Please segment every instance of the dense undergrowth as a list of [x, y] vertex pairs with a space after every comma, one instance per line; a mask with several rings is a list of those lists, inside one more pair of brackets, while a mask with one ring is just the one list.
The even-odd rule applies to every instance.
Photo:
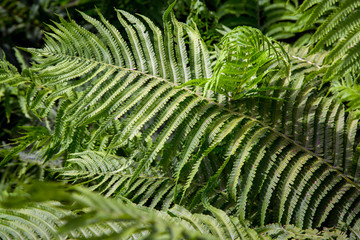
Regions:
[[[41, 46], [20, 46], [13, 52], [5, 41], [0, 61], [1, 141], [1, 179], [0, 238], [5, 239], [356, 239], [360, 237], [359, 132], [360, 89], [359, 84], [360, 4], [357, 0], [287, 1], [283, 0], [209, 1], [175, 1], [164, 10], [162, 20], [158, 14], [163, 5], [145, 2], [136, 9], [137, 1], [119, 3], [115, 8], [93, 8], [93, 1], [64, 1], [59, 5], [41, 1], [40, 8], [32, 7], [32, 19], [25, 12], [31, 4], [15, 5], [3, 0], [0, 11], [5, 20], [0, 25], [3, 36], [11, 36], [12, 13], [17, 13], [18, 29], [24, 29], [22, 22], [45, 29], [30, 39], [42, 39]], [[59, 13], [58, 19], [50, 24], [40, 24], [36, 15], [54, 19], [53, 11]], [[82, 10], [76, 13], [72, 7]]]

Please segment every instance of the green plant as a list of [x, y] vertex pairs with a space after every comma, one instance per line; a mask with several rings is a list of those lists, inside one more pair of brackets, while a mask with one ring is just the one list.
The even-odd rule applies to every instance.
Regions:
[[[6, 197], [2, 202], [0, 232], [5, 239], [23, 235], [29, 238], [49, 237], [72, 238], [223, 239], [295, 238], [312, 239], [356, 238], [359, 231], [359, 207], [360, 200], [358, 166], [358, 121], [337, 98], [318, 88], [329, 66], [323, 63], [328, 53], [323, 51], [310, 54], [307, 46], [296, 47], [277, 42], [248, 27], [237, 28], [224, 37], [221, 48], [226, 71], [216, 72], [218, 64], [213, 69], [207, 48], [198, 31], [189, 25], [177, 21], [172, 11], [173, 3], [163, 16], [164, 30], [160, 30], [150, 19], [141, 15], [137, 17], [121, 10], [115, 10], [124, 31], [119, 31], [99, 13], [100, 21], [81, 12], [82, 17], [97, 30], [97, 35], [78, 25], [74, 20], [66, 21], [61, 18], [46, 35], [44, 48], [38, 49], [22, 49], [33, 54], [33, 65], [19, 73], [3, 59], [0, 75], [0, 83], [21, 84], [26, 87], [27, 109], [43, 126], [25, 128], [27, 137], [19, 138], [18, 145], [0, 162], [5, 169], [13, 165], [28, 163], [29, 159], [15, 153], [34, 151], [37, 159], [43, 160], [46, 174], [34, 176], [27, 185], [17, 183], [3, 187]], [[211, 79], [217, 77], [219, 88], [185, 85], [194, 79]], [[224, 80], [233, 80], [230, 88], [224, 88]], [[63, 167], [47, 167], [50, 162], [58, 162]], [[239, 79], [250, 81], [248, 85], [237, 85]], [[37, 179], [43, 182], [58, 181], [66, 184], [38, 183]], [[260, 93], [241, 95], [243, 91]], [[56, 112], [56, 118], [52, 120], [50, 112]], [[238, 48], [238, 43], [246, 43], [243, 48]], [[247, 77], [246, 73], [249, 69], [253, 72]], [[227, 91], [218, 91], [221, 87]]]
[[[312, 28], [315, 24], [319, 27], [310, 39], [311, 53], [327, 50], [324, 63], [328, 65], [322, 81], [324, 85], [330, 81], [331, 90], [338, 98], [349, 106], [348, 110], [353, 112], [354, 117], [359, 118], [358, 108], [359, 104], [358, 89], [359, 57], [359, 49], [360, 43], [359, 39], [360, 27], [359, 28], [360, 20], [360, 5], [359, 1], [348, 0], [344, 1], [320, 1], [306, 0], [297, 11], [303, 13], [303, 19], [307, 19], [303, 29]], [[322, 19], [319, 24], [317, 19]]]
[[304, 27], [307, 28], [311, 27], [320, 17], [326, 18], [311, 38], [311, 43], [316, 44], [312, 51], [315, 52], [321, 49], [329, 49], [329, 55], [328, 53], [324, 62], [333, 65], [326, 74], [324, 78], [324, 81], [344, 75], [347, 73], [359, 72], [359, 53], [360, 43], [359, 39], [360, 9], [360, 5], [359, 1], [350, 0], [340, 1], [336, 0], [332, 1], [322, 1], [306, 0], [299, 9], [300, 12], [304, 12], [304, 15], [308, 17]]
[[273, 1], [267, 0], [246, 0], [238, 1], [234, 0], [220, 1], [202, 1], [198, 0], [196, 1], [191, 1], [198, 3], [201, 7], [200, 3], [205, 2], [212, 14], [216, 17], [219, 27], [225, 26], [231, 29], [241, 25], [249, 26], [260, 29], [266, 35], [278, 40], [283, 39], [284, 40], [294, 38], [302, 27], [303, 27], [305, 19], [302, 18], [302, 14], [297, 12], [300, 0], [277, 0]]
[[289, 66], [289, 58], [281, 45], [270, 38], [263, 35], [260, 30], [249, 27], [238, 27], [226, 34], [222, 39], [219, 46], [220, 51], [213, 69], [214, 74], [211, 78], [202, 80], [198, 79], [187, 82], [181, 86], [195, 85], [204, 87], [204, 92], [214, 91], [227, 96], [231, 101], [251, 96], [261, 96], [259, 92], [268, 90], [272, 87], [267, 86], [269, 77], [274, 72], [284, 72], [284, 76], [289, 76], [290, 67]]

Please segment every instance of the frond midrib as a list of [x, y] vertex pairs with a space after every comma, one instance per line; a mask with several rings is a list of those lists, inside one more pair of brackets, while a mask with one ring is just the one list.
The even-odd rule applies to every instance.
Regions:
[[[162, 81], [175, 87], [186, 91], [193, 95], [195, 95], [201, 99], [209, 103], [217, 106], [223, 110], [231, 114], [250, 119], [258, 123], [265, 128], [269, 129], [271, 131], [297, 147], [308, 154], [314, 157], [319, 161], [325, 164], [343, 178], [347, 182], [355, 187], [360, 192], [360, 186], [339, 170], [332, 165], [325, 159], [318, 155], [314, 152], [296, 142], [288, 136], [280, 132], [274, 128], [259, 120], [251, 116], [242, 113], [236, 112], [224, 106], [223, 105], [201, 95], [185, 87], [181, 87], [163, 78], [153, 75], [134, 69], [127, 68], [104, 62], [92, 59], [85, 58], [66, 54], [62, 54], [51, 52], [45, 52], [53, 56], [59, 55], [58, 56], [71, 58], [80, 60], [81, 61], [85, 61], [92, 62], [97, 64], [114, 68], [146, 76], [150, 78], [154, 78]], [[43, 49], [42, 50], [36, 49], [28, 49], [29, 52], [45, 53]], [[300, 57], [290, 56], [294, 58], [298, 59]], [[320, 66], [314, 65], [318, 68]], [[301, 58], [301, 59], [306, 61], [305, 59]]]

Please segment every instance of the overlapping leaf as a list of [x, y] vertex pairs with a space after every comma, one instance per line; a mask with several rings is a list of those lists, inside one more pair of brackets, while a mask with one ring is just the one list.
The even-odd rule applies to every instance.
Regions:
[[[117, 30], [100, 15], [100, 21], [83, 14], [84, 18], [96, 28], [99, 35], [94, 34], [71, 21], [67, 22], [63, 19], [52, 28], [53, 32], [47, 34], [46, 43], [44, 49], [28, 49], [38, 63], [31, 68], [36, 80], [46, 87], [29, 93], [29, 100], [38, 98], [37, 115], [45, 117], [54, 104], [59, 108], [50, 146], [44, 155], [49, 159], [55, 155], [80, 152], [84, 149], [106, 150], [109, 155], [128, 151], [135, 169], [121, 187], [130, 193], [134, 187], [135, 199], [147, 191], [153, 197], [158, 183], [147, 181], [140, 182], [142, 174], [155, 167], [164, 170], [163, 174], [173, 181], [169, 186], [174, 191], [175, 203], [199, 202], [203, 188], [189, 198], [187, 194], [195, 189], [194, 185], [210, 186], [219, 191], [225, 191], [230, 201], [237, 202], [235, 211], [232, 207], [224, 209], [239, 217], [241, 221], [249, 220], [253, 226], [262, 226], [268, 223], [293, 224], [300, 228], [331, 227], [344, 223], [355, 231], [359, 229], [360, 198], [358, 180], [358, 155], [355, 150], [357, 143], [357, 122], [346, 114], [342, 104], [332, 97], [324, 97], [317, 93], [316, 80], [323, 73], [321, 67], [302, 56], [290, 55], [293, 75], [285, 78], [280, 74], [273, 74], [268, 84], [275, 87], [265, 92], [270, 99], [251, 99], [238, 103], [237, 108], [233, 108], [225, 101], [218, 101], [214, 95], [207, 99], [201, 90], [178, 86], [194, 78], [210, 78], [212, 74], [207, 50], [197, 31], [184, 24], [177, 22], [172, 15], [171, 8], [164, 15], [164, 33], [147, 19], [142, 20], [123, 11], [118, 11], [118, 17], [124, 31]], [[93, 187], [111, 193], [108, 180], [122, 184], [122, 180], [115, 179], [111, 171], [115, 171], [110, 163], [110, 174], [103, 176], [104, 181]], [[99, 156], [94, 156], [95, 163], [83, 167], [107, 163], [96, 160]], [[227, 228], [233, 224], [224, 217], [223, 221]], [[315, 78], [313, 82], [304, 82], [311, 76]], [[76, 165], [81, 166], [81, 160], [77, 160]], [[271, 100], [275, 97], [285, 101]], [[231, 230], [230, 236], [235, 236]]]

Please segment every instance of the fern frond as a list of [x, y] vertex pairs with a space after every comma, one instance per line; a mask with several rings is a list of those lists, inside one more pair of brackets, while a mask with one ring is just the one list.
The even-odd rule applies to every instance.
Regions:
[[59, 220], [70, 213], [69, 212], [60, 208], [60, 203], [56, 202], [49, 202], [41, 204], [30, 204], [24, 208], [16, 209], [8, 209], [0, 208], [0, 236], [4, 239], [64, 239], [64, 236], [58, 234], [58, 227], [62, 225], [62, 221]]
[[277, 40], [282, 39], [287, 39], [293, 37], [298, 30], [302, 28], [303, 23], [300, 23], [302, 15], [296, 12], [299, 2], [298, 0], [293, 0], [289, 1], [283, 0], [274, 1], [266, 0], [259, 0], [235, 1], [230, 0], [218, 5], [216, 15], [220, 23], [232, 29], [238, 26], [248, 26], [260, 29], [265, 34]]
[[[103, 238], [131, 239], [140, 237], [154, 239], [259, 239], [269, 239], [269, 237], [291, 237], [299, 239], [330, 239], [330, 237], [339, 237], [343, 234], [339, 231], [328, 231], [332, 236], [320, 233], [316, 230], [301, 230], [293, 226], [281, 226], [274, 224], [255, 229], [250, 228], [247, 223], [241, 221], [237, 218], [228, 215], [223, 211], [207, 204], [207, 207], [213, 215], [194, 214], [182, 207], [177, 205], [165, 212], [158, 211], [134, 204], [125, 199], [109, 199], [85, 189], [77, 187], [69, 188], [55, 184], [38, 183], [37, 186], [25, 186], [27, 197], [19, 196], [16, 203], [12, 202], [16, 196], [9, 198], [1, 204], [9, 209], [1, 209], [0, 233], [5, 239], [15, 237], [24, 237], [31, 239], [43, 238], [48, 239], [64, 239], [73, 237], [78, 239]], [[57, 201], [63, 201], [62, 205]]]
[[[23, 73], [20, 74], [15, 66], [8, 62], [2, 52], [0, 52], [0, 101], [5, 110], [5, 115], [8, 123], [9, 123], [11, 115], [18, 112], [26, 117], [30, 119], [30, 109], [26, 102], [26, 86], [30, 84], [31, 80], [29, 78], [27, 69], [24, 68]], [[20, 54], [16, 51], [15, 52], [17, 57]], [[17, 111], [17, 108], [20, 108], [20, 111]], [[16, 96], [16, 99], [13, 97]]]
[[303, 27], [304, 23], [302, 19], [303, 15], [298, 13], [297, 14], [298, 0], [294, 0], [292, 1], [279, 1], [275, 2], [267, 1], [259, 1], [262, 8], [261, 15], [263, 19], [263, 24], [260, 28], [264, 34], [276, 40], [287, 39], [295, 36], [296, 33]]
[[[24, 135], [22, 136], [13, 140], [17, 145], [18, 146], [13, 147], [9, 153], [4, 157], [0, 163], [2, 165], [6, 164], [7, 163], [11, 160], [19, 153], [25, 150], [31, 146], [33, 151], [38, 150], [43, 147], [46, 148], [49, 144], [51, 137], [49, 130], [47, 128], [39, 126], [24, 126], [20, 129], [24, 131], [20, 133]], [[43, 151], [44, 149], [40, 150]]]
[[[4, 235], [10, 237], [16, 234], [21, 237], [26, 236], [30, 239], [36, 239], [40, 238], [49, 239], [65, 239], [68, 237], [74, 237], [78, 239], [99, 238], [114, 238], [129, 239], [141, 237], [148, 237], [151, 239], [166, 238], [181, 239], [217, 239], [208, 232], [201, 231], [185, 221], [173, 215], [136, 205], [125, 199], [108, 199], [83, 188], [78, 188], [68, 189], [55, 184], [50, 184], [38, 183], [38, 186], [25, 186], [30, 196], [26, 197], [20, 197], [16, 203], [12, 203], [13, 199], [11, 197], [1, 204], [10, 210], [0, 209], [2, 215], [2, 219], [7, 219], [0, 222]], [[19, 226], [12, 231], [6, 226]], [[59, 203], [58, 201], [64, 201], [65, 205]], [[15, 224], [20, 221], [24, 225]], [[23, 207], [18, 209], [12, 207]], [[54, 200], [49, 202], [50, 198]], [[5, 212], [9, 212], [6, 216]]]
[[[19, 85], [25, 82], [27, 82], [27, 80], [22, 78], [21, 74], [18, 73], [18, 71], [15, 66], [10, 63], [11, 62], [6, 61], [6, 60], [2, 53], [1, 55], [0, 62], [0, 83], [3, 84], [7, 84], [15, 86]], [[21, 79], [20, 81], [18, 80]]]
[[342, 79], [338, 81], [333, 82], [330, 90], [342, 101], [346, 103], [348, 107], [348, 111], [352, 111], [354, 113], [353, 117], [358, 119], [360, 116], [360, 111], [359, 107], [360, 99], [360, 87], [358, 83], [357, 84], [358, 80], [357, 78], [350, 75], [346, 76]]
[[289, 72], [288, 57], [280, 44], [269, 38], [261, 34], [259, 30], [248, 27], [238, 27], [225, 35], [222, 39], [220, 47], [221, 51], [218, 59], [214, 67], [214, 76], [198, 83], [198, 80], [187, 82], [182, 86], [187, 86], [195, 82], [195, 85], [203, 86], [206, 92], [210, 90], [226, 95], [232, 100], [236, 100], [244, 97], [253, 95], [259, 93], [266, 84], [267, 75], [274, 71], [284, 71], [286, 75]]
[[[107, 197], [118, 197], [123, 196], [140, 205], [146, 206], [157, 209], [166, 210], [175, 205], [176, 198], [176, 189], [182, 190], [183, 186], [183, 182], [175, 182], [173, 178], [164, 176], [159, 170], [148, 171], [142, 175], [128, 188], [126, 183], [131, 179], [131, 173], [137, 164], [130, 159], [120, 158], [116, 156], [110, 155], [100, 152], [87, 151], [79, 153], [72, 154], [70, 158], [66, 160], [66, 167], [62, 168], [48, 169], [52, 172], [58, 173], [62, 180], [77, 185], [88, 186], [91, 191], [97, 191]], [[198, 201], [193, 201], [195, 195], [202, 190], [204, 186], [200, 184], [196, 186], [192, 186], [191, 190], [186, 195], [188, 199], [185, 203], [193, 209], [203, 209]], [[223, 206], [231, 206], [231, 203], [226, 203], [226, 193], [219, 191], [212, 194], [210, 203], [217, 205], [219, 203]]]
[[333, 46], [326, 58], [326, 63], [331, 63], [336, 67], [330, 68], [325, 77], [324, 81], [327, 81], [331, 78], [339, 79], [342, 76], [347, 73], [355, 73], [359, 68], [358, 57], [360, 22], [360, 13], [359, 9], [360, 5], [359, 1], [349, 0], [342, 1], [334, 0], [326, 0], [318, 1], [310, 0], [304, 2], [300, 7], [299, 12], [311, 11], [311, 15], [307, 21], [307, 26], [312, 26], [318, 17], [325, 16], [326, 20], [320, 25], [318, 29], [312, 37], [312, 43], [317, 43], [311, 52], [315, 52], [327, 47]]
[[[48, 160], [55, 155], [75, 153], [76, 149], [96, 149], [100, 144], [110, 157], [118, 151], [128, 152], [136, 166], [134, 171], [123, 186], [121, 180], [114, 179], [126, 191], [135, 193], [131, 197], [143, 204], [160, 186], [155, 182], [140, 179], [150, 167], [165, 170], [166, 177], [175, 179], [178, 188], [173, 199], [164, 202], [186, 203], [191, 202], [190, 210], [204, 197], [211, 204], [216, 201], [217, 195], [201, 195], [209, 184], [217, 191], [225, 191], [230, 200], [237, 202], [236, 209], [227, 206], [226, 210], [236, 213], [242, 222], [248, 218], [253, 226], [276, 222], [280, 224], [294, 224], [298, 227], [336, 227], [340, 219], [353, 229], [358, 230], [359, 192], [356, 148], [358, 127], [345, 113], [343, 105], [332, 97], [326, 97], [318, 92], [316, 78], [323, 73], [317, 62], [300, 56], [290, 57], [294, 74], [286, 78], [280, 73], [269, 74], [268, 87], [263, 92], [267, 99], [250, 98], [245, 101], [238, 100], [235, 108], [225, 101], [220, 103], [205, 97], [207, 92], [178, 85], [195, 76], [212, 77], [206, 48], [196, 30], [179, 23], [173, 18], [170, 9], [164, 14], [165, 29], [162, 37], [152, 24], [145, 25], [147, 31], [154, 30], [154, 40], [149, 40], [142, 24], [135, 17], [121, 11], [117, 12], [131, 45], [123, 41], [124, 37], [107, 23], [86, 18], [99, 29], [99, 37], [74, 23], [63, 20], [47, 34], [46, 45], [43, 49], [30, 49], [37, 63], [32, 70], [37, 79], [50, 89], [48, 94], [42, 95], [43, 102], [50, 105], [58, 101], [58, 112], [50, 147], [45, 154]], [[265, 49], [264, 54], [270, 51], [272, 60], [276, 60], [276, 52], [259, 33], [250, 39], [258, 49]], [[233, 229], [234, 222], [217, 212], [224, 226], [230, 229], [229, 236], [240, 236], [244, 233]], [[109, 190], [112, 175], [100, 177], [94, 188]], [[340, 217], [337, 212], [346, 212], [345, 208], [354, 210], [345, 216]], [[119, 57], [124, 51], [123, 59], [133, 59], [133, 63], [122, 61]], [[169, 150], [168, 142], [178, 143]], [[115, 65], [115, 58], [124, 65]], [[236, 57], [236, 47], [230, 53]], [[122, 49], [115, 54], [110, 49]], [[170, 159], [163, 159], [173, 153]], [[279, 102], [273, 98], [286, 100]], [[186, 74], [189, 68], [192, 75]], [[166, 70], [161, 66], [170, 66]], [[192, 188], [198, 184], [201, 188]], [[312, 67], [308, 72], [306, 66]], [[161, 59], [164, 63], [155, 62]], [[256, 59], [258, 53], [253, 53]], [[79, 164], [84, 160], [77, 160]]]

